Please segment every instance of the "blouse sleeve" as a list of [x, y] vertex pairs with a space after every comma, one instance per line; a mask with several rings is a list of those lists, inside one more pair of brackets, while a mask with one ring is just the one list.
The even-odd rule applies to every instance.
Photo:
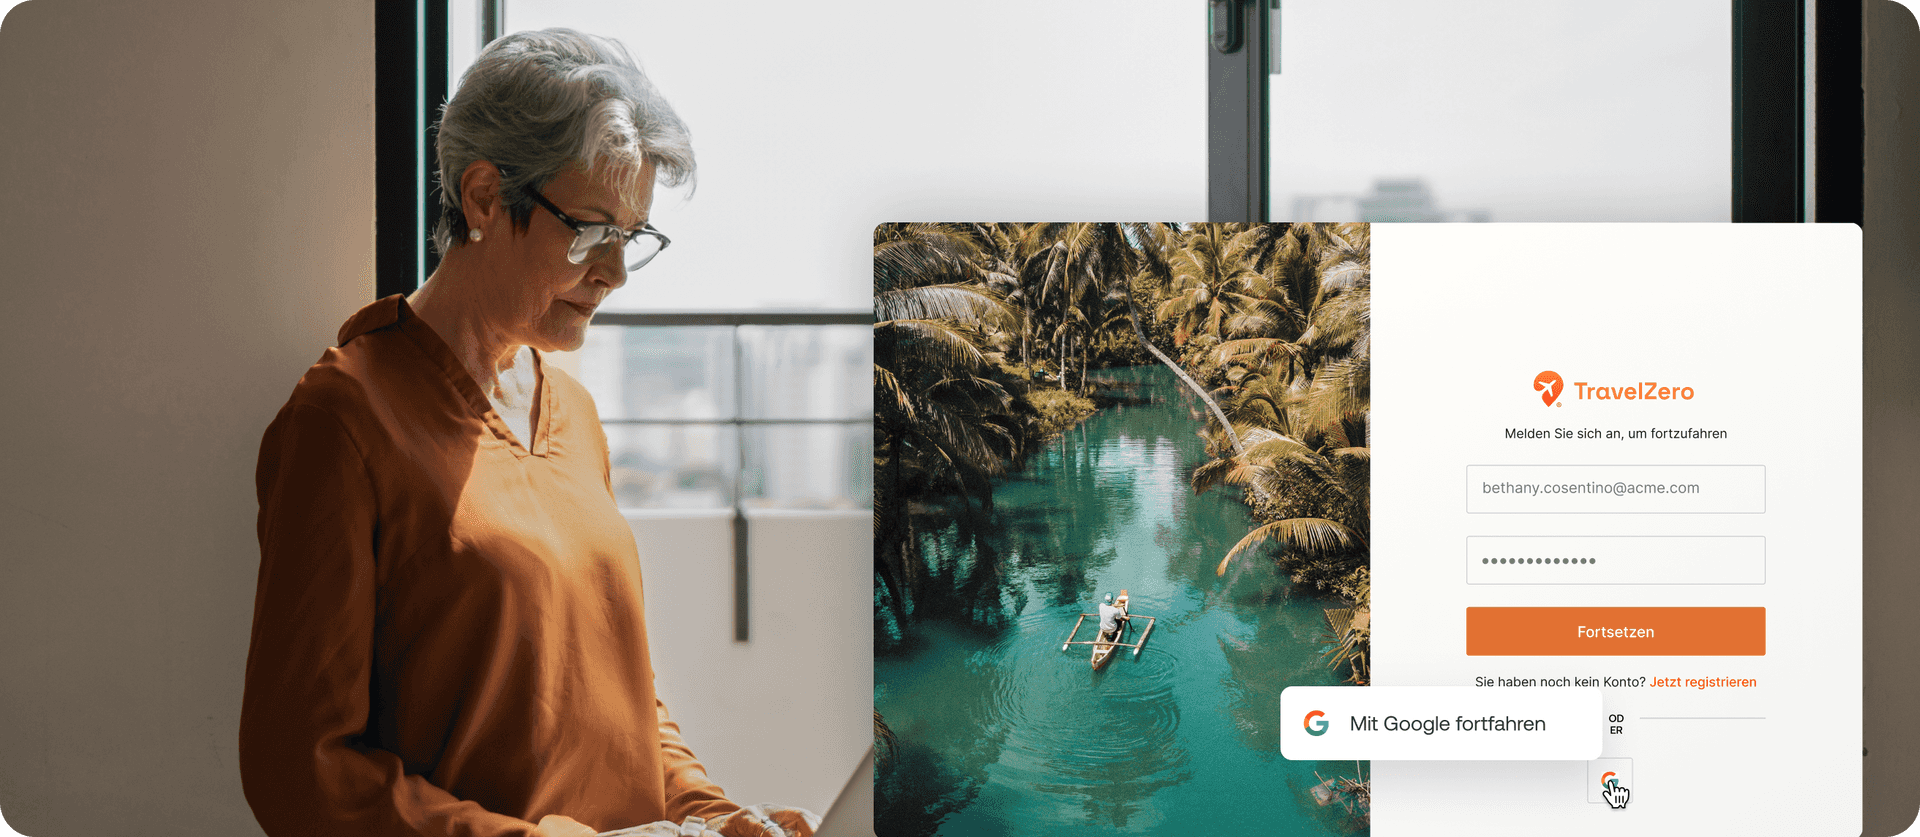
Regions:
[[267, 835], [472, 835], [476, 837], [521, 837], [533, 831], [532, 823], [485, 810], [405, 771], [399, 755], [364, 743], [369, 715], [376, 586], [374, 490], [360, 451], [335, 415], [314, 406], [289, 403], [265, 434], [256, 473], [261, 558], [239, 734], [239, 762], [244, 794]]
[[661, 759], [668, 821], [678, 823], [691, 814], [708, 820], [738, 810], [741, 806], [728, 800], [721, 789], [709, 780], [703, 767], [695, 757], [681, 735], [677, 724], [669, 718], [666, 707], [656, 698], [656, 710], [661, 746]]

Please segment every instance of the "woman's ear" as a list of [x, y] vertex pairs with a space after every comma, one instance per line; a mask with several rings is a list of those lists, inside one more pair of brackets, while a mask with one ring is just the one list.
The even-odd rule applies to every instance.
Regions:
[[461, 175], [459, 186], [462, 212], [469, 228], [489, 233], [495, 233], [500, 231], [496, 225], [505, 219], [500, 194], [502, 176], [498, 168], [490, 162], [482, 160], [469, 164]]

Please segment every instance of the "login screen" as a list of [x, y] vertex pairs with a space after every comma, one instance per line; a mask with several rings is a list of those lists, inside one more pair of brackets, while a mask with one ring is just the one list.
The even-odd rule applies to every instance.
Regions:
[[1437, 689], [1397, 693], [1386, 705], [1289, 705], [1282, 712], [1321, 711], [1330, 730], [1300, 746], [1366, 741], [1374, 761], [1376, 833], [1615, 833], [1656, 824], [1661, 832], [1857, 835], [1860, 829], [1861, 471], [1860, 237], [1857, 227], [1801, 225], [1381, 225], [1373, 227], [1373, 642], [1375, 686]]

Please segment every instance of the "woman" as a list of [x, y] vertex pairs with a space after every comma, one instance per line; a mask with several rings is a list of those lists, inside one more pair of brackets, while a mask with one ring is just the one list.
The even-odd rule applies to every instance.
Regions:
[[262, 556], [241, 721], [240, 768], [248, 801], [268, 834], [568, 836], [698, 818], [727, 836], [811, 832], [799, 809], [741, 809], [708, 780], [654, 693], [635, 544], [612, 498], [607, 444], [594, 405], [580, 384], [545, 363], [542, 353], [578, 349], [594, 308], [668, 242], [647, 224], [654, 183], [689, 183], [695, 169], [686, 128], [617, 43], [563, 29], [502, 37], [483, 51], [444, 110], [438, 137], [443, 213], [433, 239], [444, 260], [415, 294], [376, 301], [351, 317], [318, 363], [307, 371], [264, 437], [256, 476]]

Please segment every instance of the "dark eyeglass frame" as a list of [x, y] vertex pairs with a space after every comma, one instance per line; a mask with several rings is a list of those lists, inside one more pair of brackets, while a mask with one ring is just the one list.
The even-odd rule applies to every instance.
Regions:
[[[657, 239], [659, 246], [650, 253], [626, 265], [628, 271], [639, 270], [670, 245], [670, 239], [649, 222], [639, 229], [629, 230], [613, 224], [582, 221], [571, 217], [557, 207], [529, 184], [522, 187], [525, 193], [543, 208], [551, 213], [575, 233], [575, 243], [569, 248], [568, 259], [573, 264], [585, 264], [604, 254], [604, 249], [597, 256], [590, 251], [599, 248], [610, 248], [613, 241], [620, 241], [623, 248], [644, 235]], [[601, 244], [584, 247], [580, 242], [588, 235], [589, 228], [601, 228], [607, 231]]]

